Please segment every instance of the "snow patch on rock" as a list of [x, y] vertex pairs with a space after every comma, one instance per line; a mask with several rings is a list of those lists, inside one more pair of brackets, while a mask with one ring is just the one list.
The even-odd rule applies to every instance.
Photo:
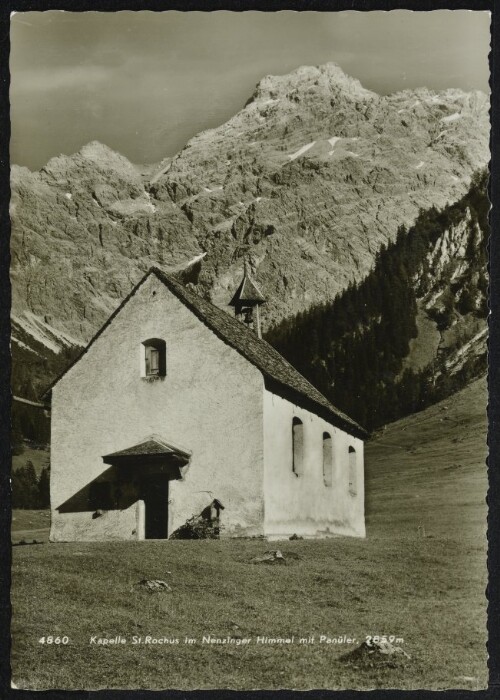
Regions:
[[145, 194], [147, 201], [146, 205], [144, 205], [152, 211], [152, 212], [156, 212], [156, 207], [151, 201], [151, 197], [149, 192], [147, 191], [146, 190]]
[[291, 162], [292, 161], [296, 159], [302, 155], [315, 145], [316, 141], [314, 141], [305, 145], [298, 149], [295, 153], [287, 155]]
[[161, 177], [167, 173], [171, 166], [171, 165], [170, 161], [166, 166], [156, 173], [150, 180], [150, 184], [153, 184], [157, 182]]
[[28, 345], [12, 335], [11, 340], [24, 349], [25, 349], [38, 356], [39, 356], [39, 353], [38, 353], [32, 348], [28, 346]]
[[334, 152], [334, 148], [336, 144], [340, 139], [341, 141], [341, 137], [332, 137], [328, 139], [328, 144], [329, 142], [332, 148], [329, 152], [328, 155], [332, 155]]
[[196, 256], [195, 256], [183, 265], [183, 267], [189, 267], [202, 260], [207, 254], [207, 252], [204, 252], [200, 254]]
[[451, 123], [461, 118], [461, 115], [457, 112], [454, 113], [448, 116], [441, 118], [439, 121], [443, 123]]
[[63, 347], [67, 347], [78, 346], [83, 347], [84, 343], [55, 328], [30, 311], [25, 311], [22, 316], [12, 316], [13, 320], [29, 335], [56, 354], [59, 354]]

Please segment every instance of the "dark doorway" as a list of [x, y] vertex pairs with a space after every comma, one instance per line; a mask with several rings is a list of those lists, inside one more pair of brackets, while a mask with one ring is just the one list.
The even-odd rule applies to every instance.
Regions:
[[166, 539], [168, 536], [168, 480], [164, 477], [149, 478], [144, 484], [143, 491], [143, 498], [145, 505], [145, 539]]

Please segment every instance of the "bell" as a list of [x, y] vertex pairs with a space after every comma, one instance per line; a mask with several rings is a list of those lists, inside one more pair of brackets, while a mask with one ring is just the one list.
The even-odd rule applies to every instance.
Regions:
[[245, 309], [244, 310], [244, 322], [249, 325], [253, 323], [253, 312], [252, 308], [247, 308]]

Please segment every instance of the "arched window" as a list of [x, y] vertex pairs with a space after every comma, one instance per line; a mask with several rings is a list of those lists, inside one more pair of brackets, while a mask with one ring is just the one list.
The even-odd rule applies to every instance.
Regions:
[[356, 451], [351, 445], [348, 450], [349, 454], [349, 493], [354, 497], [357, 493], [357, 468]]
[[292, 469], [295, 476], [300, 476], [303, 472], [303, 455], [304, 451], [303, 438], [303, 424], [301, 420], [295, 417], [294, 416], [292, 423], [292, 435], [293, 457]]
[[324, 431], [323, 436], [323, 479], [325, 486], [330, 487], [332, 486], [333, 473], [333, 452], [332, 439], [330, 434]]
[[166, 344], [164, 340], [153, 338], [143, 342], [143, 360], [142, 375], [146, 377], [161, 377], [166, 375]]

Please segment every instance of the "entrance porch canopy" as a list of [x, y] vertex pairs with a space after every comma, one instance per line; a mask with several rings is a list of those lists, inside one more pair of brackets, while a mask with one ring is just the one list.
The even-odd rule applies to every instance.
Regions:
[[185, 451], [168, 444], [155, 438], [150, 438], [145, 441], [119, 451], [106, 455], [102, 457], [104, 463], [121, 468], [127, 467], [135, 471], [137, 475], [141, 474], [165, 474], [170, 478], [178, 479], [182, 477], [180, 469], [189, 463], [191, 455]]

